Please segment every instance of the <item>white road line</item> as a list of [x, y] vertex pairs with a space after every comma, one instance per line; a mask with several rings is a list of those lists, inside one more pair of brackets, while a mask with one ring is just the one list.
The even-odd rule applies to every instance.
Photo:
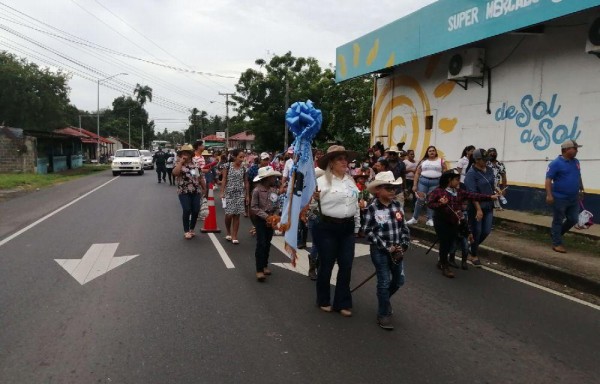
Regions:
[[[541, 290], [577, 303], [591, 308], [596, 310], [600, 310], [600, 306], [590, 303], [580, 299], [548, 288], [526, 280], [508, 274], [482, 265], [482, 269], [521, 283]], [[423, 248], [427, 249], [430, 247], [419, 243], [412, 242], [412, 244]], [[434, 248], [433, 247], [432, 251], [438, 252], [438, 249]], [[459, 259], [461, 257], [456, 257]]]
[[223, 261], [228, 269], [231, 269], [236, 268], [235, 267], [225, 250], [220, 243], [216, 237], [213, 233], [208, 233], [208, 235]]
[[103, 184], [97, 187], [81, 196], [50, 213], [37, 220], [31, 224], [9, 236], [0, 241], [0, 246], [2, 246], [10, 241], [20, 235], [39, 224], [63, 210], [72, 205], [96, 191], [117, 179], [116, 177]]

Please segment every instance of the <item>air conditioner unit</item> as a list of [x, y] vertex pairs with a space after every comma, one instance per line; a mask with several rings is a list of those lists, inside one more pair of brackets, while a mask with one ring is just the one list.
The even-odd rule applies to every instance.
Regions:
[[448, 80], [463, 80], [467, 78], [479, 78], [483, 77], [484, 62], [485, 56], [485, 50], [482, 48], [471, 48], [459, 52], [453, 55], [449, 61], [448, 70]]
[[586, 53], [591, 54], [600, 55], [600, 17], [591, 22], [588, 32], [588, 38], [586, 44]]

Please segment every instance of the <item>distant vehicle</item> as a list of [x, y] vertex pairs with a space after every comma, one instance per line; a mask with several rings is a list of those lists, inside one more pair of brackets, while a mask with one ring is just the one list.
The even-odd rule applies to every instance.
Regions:
[[115, 152], [113, 161], [111, 165], [113, 176], [117, 176], [124, 172], [137, 172], [139, 176], [144, 174], [143, 157], [138, 149], [120, 149]]
[[151, 142], [151, 147], [152, 151], [156, 151], [160, 148], [158, 147], [162, 147], [164, 148], [170, 146], [170, 144], [168, 141], [162, 140], [155, 140]]
[[153, 157], [152, 153], [148, 150], [140, 150], [143, 159], [143, 163], [144, 169], [154, 169]]

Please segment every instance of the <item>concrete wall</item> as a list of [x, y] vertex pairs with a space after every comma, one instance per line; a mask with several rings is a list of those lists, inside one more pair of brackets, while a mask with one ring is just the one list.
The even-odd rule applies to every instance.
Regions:
[[25, 172], [35, 172], [36, 166], [36, 143], [35, 138], [27, 136], [23, 139], [15, 139], [11, 138], [6, 135], [0, 134], [0, 173]]
[[[547, 163], [560, 155], [560, 144], [567, 139], [575, 139], [584, 146], [578, 153], [586, 191], [593, 193], [588, 200], [596, 214], [600, 218], [600, 179], [594, 170], [600, 165], [600, 61], [596, 56], [585, 53], [589, 23], [594, 14], [578, 14], [548, 23], [542, 35], [505, 34], [481, 42], [475, 46], [485, 48], [486, 64], [491, 67], [491, 88], [486, 77], [484, 88], [470, 81], [466, 90], [454, 82], [447, 80], [449, 59], [460, 50], [455, 50], [400, 66], [389, 76], [377, 80], [372, 127], [372, 143], [379, 140], [386, 146], [402, 141], [406, 142], [405, 149], [415, 149], [417, 157], [422, 157], [428, 145], [435, 145], [448, 161], [456, 162], [466, 144], [485, 148], [496, 147], [500, 160], [506, 164], [509, 183], [514, 186], [513, 197], [518, 199], [520, 209], [538, 210], [544, 203], [522, 202], [531, 192], [538, 193], [543, 186]], [[487, 112], [488, 91], [491, 91], [490, 113]], [[431, 129], [427, 129], [426, 117], [430, 115]]]

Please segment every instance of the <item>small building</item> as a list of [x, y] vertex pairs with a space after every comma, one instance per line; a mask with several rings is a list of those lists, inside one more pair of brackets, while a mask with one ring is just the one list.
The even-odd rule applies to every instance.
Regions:
[[202, 139], [206, 148], [209, 149], [224, 149], [225, 147], [225, 138], [222, 138], [216, 135], [208, 135], [202, 138]]
[[244, 131], [229, 137], [229, 146], [232, 148], [237, 148], [245, 150], [253, 150], [254, 148], [255, 135], [250, 131]]
[[512, 1], [490, 0], [439, 0], [434, 3], [337, 48], [336, 57], [336, 81], [340, 82], [371, 74], [375, 75], [371, 131], [371, 144], [380, 141], [387, 147], [405, 141], [405, 149], [414, 149], [418, 158], [423, 157], [428, 146], [435, 145], [448, 161], [458, 161], [464, 146], [471, 145], [482, 148], [496, 148], [501, 161], [506, 165], [509, 184], [507, 199], [509, 208], [529, 211], [546, 210], [544, 184], [547, 164], [561, 153], [560, 145], [567, 140], [574, 140], [583, 145], [577, 157], [580, 161], [586, 194], [585, 207], [600, 218], [600, 179], [594, 175], [600, 162], [600, 113], [598, 102], [600, 95], [600, 0], [534, 0]]
[[36, 152], [37, 141], [35, 137], [26, 135], [22, 129], [2, 126], [0, 126], [0, 173], [11, 173], [15, 172], [24, 173], [32, 173], [36, 171], [36, 164], [37, 150]]

